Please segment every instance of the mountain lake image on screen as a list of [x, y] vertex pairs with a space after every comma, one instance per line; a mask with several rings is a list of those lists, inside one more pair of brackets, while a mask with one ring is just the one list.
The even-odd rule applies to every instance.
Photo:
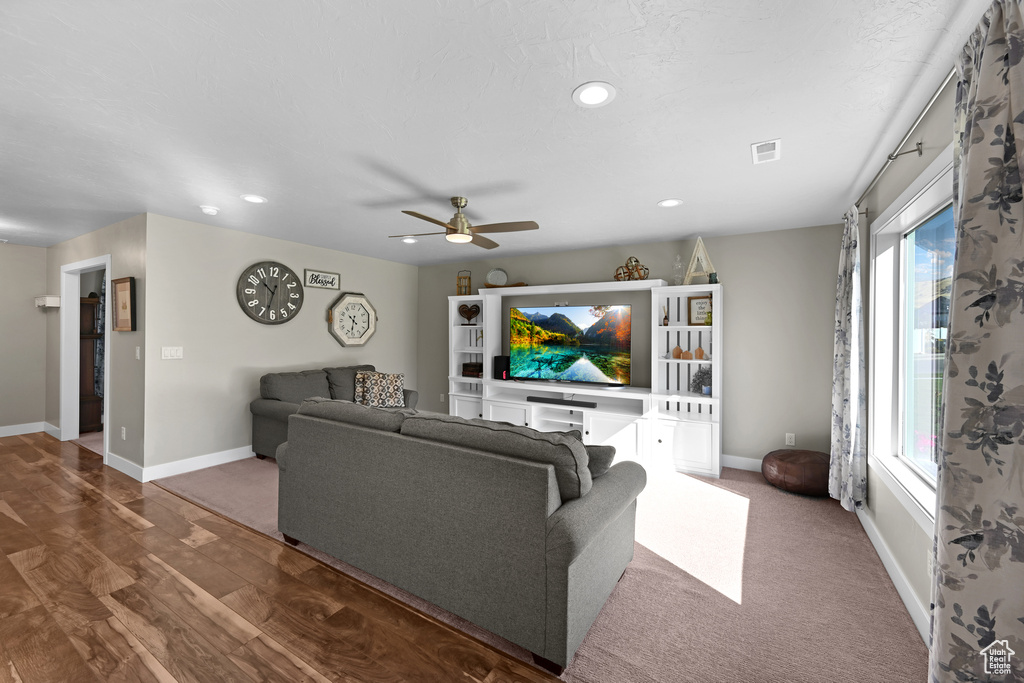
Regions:
[[511, 307], [509, 311], [510, 375], [515, 379], [577, 382], [613, 385], [630, 385], [630, 371], [631, 309], [629, 305], [593, 305], [587, 306], [529, 307]]

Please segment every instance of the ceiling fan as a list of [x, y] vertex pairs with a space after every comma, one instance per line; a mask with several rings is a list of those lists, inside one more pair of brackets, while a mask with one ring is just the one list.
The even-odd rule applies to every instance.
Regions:
[[451, 197], [450, 201], [456, 212], [448, 223], [414, 211], [405, 210], [401, 212], [446, 228], [445, 232], [391, 235], [390, 238], [402, 238], [441, 234], [445, 234], [448, 241], [458, 243], [470, 242], [478, 246], [489, 249], [500, 246], [495, 242], [485, 237], [481, 233], [511, 232], [538, 229], [539, 225], [533, 221], [529, 221], [494, 223], [476, 226], [472, 226], [461, 210], [468, 205], [468, 200], [464, 197]]

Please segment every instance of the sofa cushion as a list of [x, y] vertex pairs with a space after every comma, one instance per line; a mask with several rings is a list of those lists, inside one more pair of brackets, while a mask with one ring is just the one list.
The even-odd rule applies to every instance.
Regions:
[[352, 366], [329, 368], [324, 368], [329, 383], [330, 391], [330, 398], [354, 401], [355, 397], [354, 393], [356, 373], [360, 371], [372, 371], [375, 369], [373, 365], [357, 365]]
[[297, 404], [308, 398], [330, 396], [330, 391], [326, 373], [322, 370], [309, 370], [300, 372], [288, 372], [267, 374], [261, 377], [260, 388], [262, 398], [273, 399]]
[[588, 454], [588, 466], [593, 480], [604, 474], [609, 470], [614, 459], [616, 451], [614, 446], [604, 445], [584, 445]]
[[370, 407], [343, 400], [320, 398], [313, 398], [303, 402], [298, 409], [298, 414], [333, 420], [384, 431], [399, 432], [402, 424], [407, 416], [415, 414], [415, 411], [404, 409], [387, 409]]
[[355, 385], [355, 403], [376, 407], [404, 407], [404, 373], [387, 373], [364, 371], [356, 372]]
[[592, 479], [588, 466], [587, 450], [579, 440], [557, 433], [542, 432], [529, 428], [476, 419], [467, 419], [448, 415], [419, 413], [407, 418], [400, 429], [402, 434], [528, 460], [553, 464], [561, 498], [566, 501], [582, 497], [592, 488]]

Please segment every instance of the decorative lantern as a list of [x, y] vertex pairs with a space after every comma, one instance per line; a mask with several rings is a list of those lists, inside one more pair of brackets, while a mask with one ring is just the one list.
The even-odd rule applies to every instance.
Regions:
[[469, 295], [471, 292], [471, 271], [467, 270], [458, 271], [457, 278], [457, 295]]

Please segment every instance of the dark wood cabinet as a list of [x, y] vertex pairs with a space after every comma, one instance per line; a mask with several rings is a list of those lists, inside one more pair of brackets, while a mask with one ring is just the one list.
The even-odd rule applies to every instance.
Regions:
[[103, 338], [102, 325], [99, 319], [99, 298], [81, 298], [80, 331], [80, 418], [79, 431], [82, 433], [102, 430], [102, 396], [97, 394], [95, 390], [96, 346]]

